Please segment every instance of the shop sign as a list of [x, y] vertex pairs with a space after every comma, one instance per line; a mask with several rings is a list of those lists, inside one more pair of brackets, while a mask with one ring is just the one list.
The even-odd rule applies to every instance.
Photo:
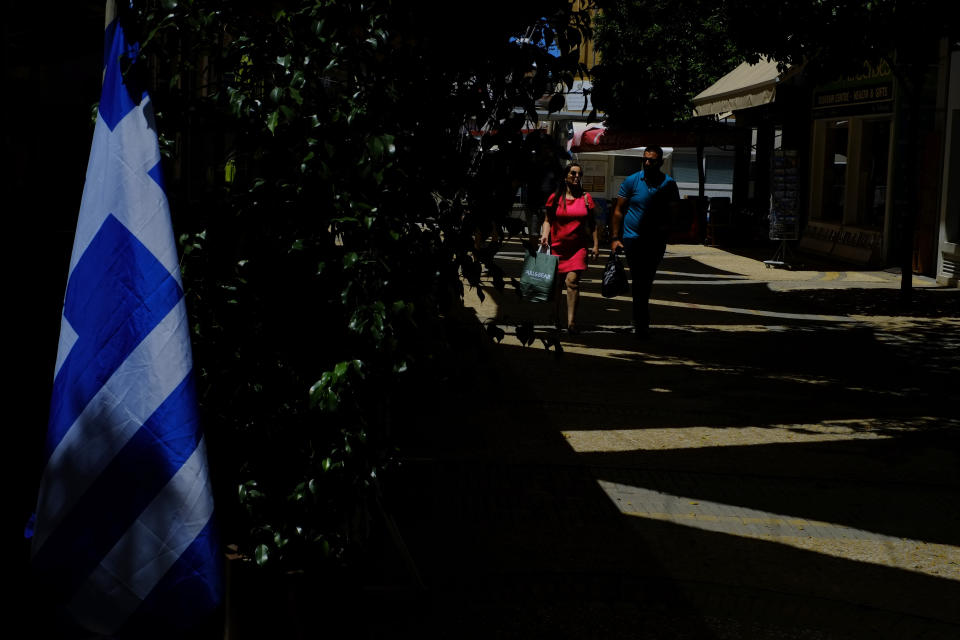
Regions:
[[889, 65], [884, 59], [877, 63], [863, 62], [860, 72], [841, 77], [829, 83], [817, 87], [814, 91], [813, 109], [826, 109], [886, 102], [893, 101], [893, 86], [892, 73]]
[[893, 91], [892, 82], [887, 82], [878, 85], [853, 87], [842, 89], [814, 93], [814, 108], [831, 108], [889, 101], [893, 99]]

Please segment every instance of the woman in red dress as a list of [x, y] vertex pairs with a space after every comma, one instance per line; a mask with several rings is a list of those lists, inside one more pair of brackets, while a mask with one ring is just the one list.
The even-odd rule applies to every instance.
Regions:
[[[580, 275], [587, 268], [588, 252], [595, 259], [600, 256], [594, 202], [588, 193], [581, 188], [582, 167], [575, 163], [567, 167], [563, 183], [546, 201], [546, 216], [541, 229], [540, 244], [550, 246], [551, 252], [559, 258], [557, 283], [564, 282], [567, 294], [567, 331], [572, 334], [579, 332], [574, 322], [579, 298]], [[559, 327], [559, 295], [557, 295], [557, 322]]]

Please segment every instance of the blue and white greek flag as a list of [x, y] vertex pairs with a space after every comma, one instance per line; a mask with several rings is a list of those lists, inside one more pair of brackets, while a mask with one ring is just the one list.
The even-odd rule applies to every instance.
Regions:
[[213, 527], [214, 508], [204, 442], [198, 423], [187, 315], [149, 96], [127, 91], [119, 60], [137, 50], [127, 42], [117, 19], [107, 26], [104, 82], [75, 236], [63, 309], [45, 457], [32, 544], [34, 570], [46, 589], [81, 627], [106, 636], [177, 636], [216, 609], [221, 599], [221, 557]]

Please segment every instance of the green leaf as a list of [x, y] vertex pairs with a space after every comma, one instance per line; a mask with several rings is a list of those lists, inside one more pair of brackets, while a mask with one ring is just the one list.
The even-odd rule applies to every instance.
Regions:
[[272, 134], [274, 133], [279, 120], [279, 111], [275, 110], [267, 117], [266, 122], [267, 127]]
[[259, 566], [264, 566], [267, 562], [269, 558], [269, 550], [266, 544], [259, 544], [255, 549], [255, 553], [254, 555], [256, 564]]
[[556, 354], [559, 355], [563, 353], [562, 345], [559, 336], [555, 333], [550, 333], [545, 337], [541, 337], [541, 341], [544, 346], [545, 350], [549, 351], [553, 347]]
[[496, 340], [499, 344], [505, 336], [504, 330], [499, 327], [495, 324], [492, 323], [487, 325], [486, 331], [489, 337]]
[[548, 104], [548, 111], [552, 113], [559, 111], [565, 106], [565, 97], [562, 93], [557, 93], [552, 96]]
[[288, 54], [284, 56], [277, 56], [276, 62], [285, 69], [290, 67], [292, 60], [292, 56]]
[[309, 166], [310, 161], [315, 157], [314, 151], [310, 151], [303, 159], [301, 163], [300, 168], [301, 173], [307, 173], [310, 167]]
[[516, 336], [523, 346], [527, 346], [533, 343], [535, 339], [533, 323], [525, 322], [516, 325]]
[[290, 499], [294, 502], [300, 502], [304, 500], [306, 489], [306, 484], [302, 482], [295, 487], [294, 492], [290, 495]]
[[234, 88], [230, 87], [227, 90], [229, 97], [229, 102], [232, 112], [236, 115], [241, 115], [246, 98], [246, 95], [242, 92]]

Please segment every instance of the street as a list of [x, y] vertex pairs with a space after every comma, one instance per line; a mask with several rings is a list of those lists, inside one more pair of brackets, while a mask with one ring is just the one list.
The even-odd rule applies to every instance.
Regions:
[[630, 333], [630, 297], [601, 298], [598, 285], [606, 255], [585, 273], [577, 336], [560, 335], [561, 349], [520, 345], [514, 326], [533, 322], [538, 338], [551, 335], [550, 305], [519, 301], [508, 280], [518, 276], [523, 248], [508, 241], [497, 255], [509, 283], [503, 293], [484, 286], [484, 301], [469, 291], [463, 326], [497, 323], [506, 337], [460, 355], [463, 381], [458, 393], [424, 402], [401, 433], [400, 465], [387, 482], [386, 501], [422, 590], [396, 612], [382, 632], [449, 638], [960, 638], [960, 411], [957, 404], [960, 367], [959, 292], [916, 277], [915, 305], [906, 315], [895, 314], [899, 275], [885, 271], [771, 270], [758, 259], [699, 245], [670, 245], [652, 290], [652, 335], [639, 342]]

